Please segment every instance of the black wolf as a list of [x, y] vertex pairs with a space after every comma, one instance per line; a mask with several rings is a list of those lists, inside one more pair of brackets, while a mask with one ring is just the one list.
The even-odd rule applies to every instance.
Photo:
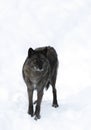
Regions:
[[[53, 94], [53, 102], [52, 106], [56, 108], [57, 106], [58, 108], [57, 95], [56, 89], [55, 87], [57, 72], [58, 65], [58, 61], [57, 54], [54, 48], [49, 46], [48, 47], [44, 47], [38, 48], [34, 50], [31, 48], [29, 48], [28, 53], [28, 55], [23, 66], [22, 73], [23, 71], [23, 77], [25, 82], [27, 86], [28, 93], [29, 103], [28, 113], [32, 116], [35, 116], [35, 120], [40, 119], [40, 107], [42, 99], [43, 93], [44, 88], [48, 89], [50, 84], [52, 86]], [[35, 111], [34, 113], [33, 104], [33, 92], [36, 88], [37, 92], [37, 98]]]

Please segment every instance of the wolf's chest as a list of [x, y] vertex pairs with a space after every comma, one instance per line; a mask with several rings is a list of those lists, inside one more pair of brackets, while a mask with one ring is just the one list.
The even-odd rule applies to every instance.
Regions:
[[33, 88], [36, 89], [37, 87], [36, 83], [35, 85], [34, 83]]

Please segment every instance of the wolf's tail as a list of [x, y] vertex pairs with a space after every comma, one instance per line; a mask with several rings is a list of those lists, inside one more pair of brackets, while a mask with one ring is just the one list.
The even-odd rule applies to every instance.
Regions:
[[50, 82], [48, 82], [46, 86], [46, 89], [47, 91], [50, 85]]
[[35, 100], [33, 104], [37, 104], [37, 100]]

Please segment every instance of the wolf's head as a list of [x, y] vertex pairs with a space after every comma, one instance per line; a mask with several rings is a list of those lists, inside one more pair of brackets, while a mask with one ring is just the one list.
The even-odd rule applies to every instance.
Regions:
[[34, 50], [31, 48], [29, 48], [28, 53], [29, 65], [32, 70], [36, 72], [40, 72], [45, 71], [47, 67], [49, 64], [48, 59], [46, 57], [47, 52], [47, 48], [44, 49], [39, 51], [35, 50]]

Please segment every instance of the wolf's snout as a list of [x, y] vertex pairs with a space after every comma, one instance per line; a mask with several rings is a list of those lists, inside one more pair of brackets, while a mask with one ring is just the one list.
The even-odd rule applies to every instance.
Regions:
[[37, 71], [41, 72], [41, 71], [45, 70], [41, 67], [38, 67], [34, 66], [34, 70]]

